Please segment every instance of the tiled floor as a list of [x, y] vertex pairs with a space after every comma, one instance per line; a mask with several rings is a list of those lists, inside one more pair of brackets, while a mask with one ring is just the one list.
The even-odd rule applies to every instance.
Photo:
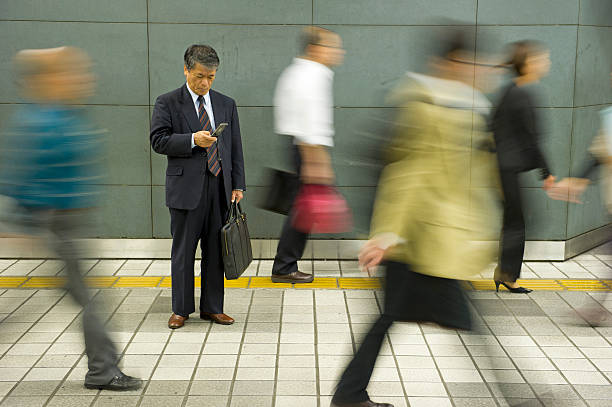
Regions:
[[[147, 379], [141, 392], [116, 393], [85, 390], [82, 382], [88, 366], [82, 341], [80, 310], [62, 290], [45, 288], [45, 278], [61, 275], [62, 264], [54, 260], [7, 260], [0, 260], [0, 280], [37, 278], [41, 288], [0, 288], [0, 406], [82, 407], [86, 406], [327, 407], [337, 379], [381, 308], [381, 293], [371, 289], [226, 288], [226, 312], [238, 321], [232, 326], [213, 325], [194, 316], [181, 330], [171, 331], [165, 326], [171, 309], [170, 288], [134, 288], [130, 283], [92, 291], [94, 302], [113, 336], [124, 372]], [[490, 291], [492, 267], [481, 275], [484, 281], [469, 293], [474, 312], [475, 330], [471, 332], [448, 331], [428, 324], [396, 323], [388, 334], [368, 390], [373, 399], [412, 407], [521, 405], [528, 406], [612, 406], [612, 301], [605, 286], [612, 277], [612, 257], [597, 249], [566, 262], [525, 262], [522, 276], [534, 286], [543, 285], [527, 296]], [[89, 278], [119, 280], [132, 277], [160, 280], [170, 274], [168, 260], [89, 260], [85, 262]], [[300, 262], [300, 269], [313, 272], [324, 280], [364, 277], [355, 261], [311, 260]], [[267, 281], [272, 264], [271, 260], [255, 260], [245, 275]], [[600, 327], [590, 327], [583, 317], [593, 310], [603, 311], [607, 317]], [[554, 282], [559, 290], [547, 291]], [[354, 288], [364, 287], [355, 281]], [[566, 291], [576, 287], [582, 291]]]
[[[233, 326], [218, 326], [192, 317], [184, 328], [170, 332], [165, 325], [171, 308], [169, 288], [113, 288], [92, 291], [97, 308], [105, 316], [120, 353], [124, 371], [148, 380], [140, 392], [116, 393], [85, 390], [82, 385], [87, 363], [82, 343], [80, 311], [61, 289], [0, 289], [0, 394], [3, 406], [179, 406], [236, 407], [327, 406], [338, 377], [381, 307], [381, 293], [371, 290], [226, 289], [226, 312], [238, 320]], [[609, 406], [612, 399], [612, 318], [602, 328], [587, 327], [577, 310], [596, 307], [612, 310], [612, 301], [605, 293], [535, 291], [528, 296], [472, 290], [471, 301], [477, 311], [475, 332], [465, 333], [424, 324], [398, 323], [390, 329], [369, 388], [372, 398], [402, 406], [495, 406], [500, 394], [512, 394], [511, 406], [523, 402], [530, 406]]]
[[[520, 278], [527, 279], [612, 279], [612, 256], [608, 255], [586, 254], [564, 262], [524, 262]], [[85, 263], [89, 276], [170, 276], [170, 260], [120, 260], [89, 260]], [[60, 275], [63, 267], [61, 263], [56, 260], [9, 260], [0, 260], [0, 276], [51, 276]], [[360, 271], [356, 261], [330, 260], [305, 260], [299, 262], [299, 269], [306, 272], [314, 271], [318, 277], [361, 277], [366, 276]], [[270, 276], [273, 260], [254, 260], [243, 276], [249, 277], [254, 276]], [[481, 278], [491, 278], [493, 274], [494, 264], [481, 273]], [[195, 271], [199, 275], [200, 263], [196, 260]]]

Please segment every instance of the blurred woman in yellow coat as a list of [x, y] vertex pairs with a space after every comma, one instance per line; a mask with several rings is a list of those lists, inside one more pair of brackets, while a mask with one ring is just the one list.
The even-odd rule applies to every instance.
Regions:
[[373, 407], [390, 405], [371, 401], [366, 390], [385, 334], [394, 321], [431, 322], [447, 327], [466, 330], [472, 328], [469, 307], [458, 279], [467, 279], [481, 272], [494, 258], [496, 245], [483, 242], [493, 239], [499, 224], [498, 193], [494, 157], [489, 147], [491, 136], [487, 133], [485, 116], [490, 106], [489, 102], [473, 85], [475, 64], [472, 51], [468, 51], [469, 41], [459, 32], [449, 38], [440, 54], [430, 60], [431, 75], [409, 74], [404, 83], [391, 95], [391, 102], [396, 108], [395, 129], [388, 153], [388, 163], [383, 171], [377, 192], [371, 228], [371, 237], [362, 250], [359, 261], [367, 269], [382, 263], [385, 270], [385, 299], [383, 313], [368, 333], [354, 358], [342, 376], [333, 399], [333, 406]]

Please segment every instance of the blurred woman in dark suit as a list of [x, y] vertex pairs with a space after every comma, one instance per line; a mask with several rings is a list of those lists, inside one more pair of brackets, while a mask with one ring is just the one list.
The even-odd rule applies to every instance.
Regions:
[[555, 179], [551, 174], [549, 167], [539, 146], [539, 140], [541, 135], [539, 114], [536, 109], [537, 97], [531, 85], [536, 83], [548, 73], [550, 68], [550, 55], [548, 50], [542, 43], [527, 40], [512, 44], [509, 65], [516, 75], [502, 92], [502, 96], [493, 117], [493, 130], [497, 151], [503, 197], [503, 206], [504, 210], [499, 259], [494, 278], [497, 290], [501, 284], [514, 293], [527, 293], [531, 290], [518, 286], [517, 280], [520, 274], [525, 245], [525, 226], [519, 181], [520, 173], [539, 168], [544, 190], [549, 190]]

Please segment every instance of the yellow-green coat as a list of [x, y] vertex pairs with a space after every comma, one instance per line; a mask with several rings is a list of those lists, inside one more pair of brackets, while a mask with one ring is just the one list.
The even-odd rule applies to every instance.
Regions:
[[387, 251], [385, 258], [409, 264], [414, 271], [424, 274], [455, 279], [469, 279], [481, 272], [493, 260], [496, 250], [495, 239], [499, 231], [500, 215], [497, 169], [494, 154], [486, 147], [492, 136], [486, 132], [483, 97], [476, 90], [460, 83], [415, 75], [416, 80], [408, 81], [392, 94], [391, 101], [398, 108], [393, 139], [388, 151], [389, 163], [383, 171], [375, 202], [370, 236], [394, 236], [396, 244]]

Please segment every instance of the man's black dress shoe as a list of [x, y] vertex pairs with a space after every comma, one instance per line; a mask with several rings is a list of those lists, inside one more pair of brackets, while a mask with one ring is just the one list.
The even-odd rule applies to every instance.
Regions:
[[139, 389], [142, 385], [142, 380], [137, 378], [133, 377], [120, 373], [113, 378], [109, 383], [105, 384], [93, 384], [85, 383], [85, 387], [89, 389], [94, 389], [114, 391], [126, 391], [135, 390]]
[[309, 274], [298, 271], [287, 274], [272, 274], [271, 277], [272, 282], [277, 283], [311, 283], [315, 277], [311, 274]]

